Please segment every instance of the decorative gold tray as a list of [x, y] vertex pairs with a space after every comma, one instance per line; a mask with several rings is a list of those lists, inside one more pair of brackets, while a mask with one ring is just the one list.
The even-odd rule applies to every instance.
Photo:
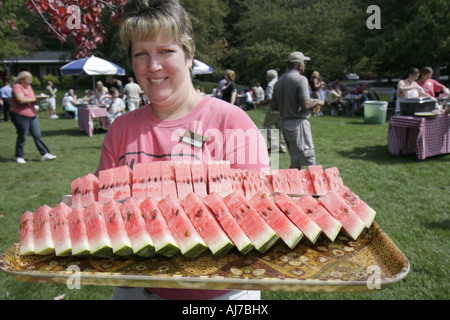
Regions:
[[379, 226], [374, 222], [370, 229], [364, 231], [355, 242], [341, 233], [335, 241], [331, 242], [322, 236], [314, 246], [303, 239], [292, 251], [280, 241], [265, 254], [254, 251], [244, 256], [236, 250], [219, 259], [209, 253], [205, 253], [195, 259], [191, 259], [180, 256], [170, 259], [158, 256], [150, 259], [141, 259], [137, 257], [110, 259], [44, 256], [19, 256], [19, 244], [14, 245], [0, 256], [0, 269], [22, 281], [67, 284], [91, 285], [166, 288], [219, 289], [240, 289], [274, 291], [300, 291], [317, 292], [332, 291], [336, 292], [369, 291], [385, 288], [405, 278], [410, 268], [409, 261]]

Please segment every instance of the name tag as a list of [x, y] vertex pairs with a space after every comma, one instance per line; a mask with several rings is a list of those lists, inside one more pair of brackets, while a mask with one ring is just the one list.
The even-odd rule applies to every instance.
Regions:
[[196, 148], [202, 149], [207, 140], [207, 138], [203, 136], [192, 132], [187, 130], [181, 138], [180, 141], [184, 143], [192, 146]]

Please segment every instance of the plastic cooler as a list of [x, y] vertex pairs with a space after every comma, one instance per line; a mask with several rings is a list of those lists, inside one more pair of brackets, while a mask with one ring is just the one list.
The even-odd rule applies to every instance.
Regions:
[[364, 104], [364, 119], [365, 123], [372, 124], [384, 124], [386, 120], [388, 102], [384, 101], [365, 101]]

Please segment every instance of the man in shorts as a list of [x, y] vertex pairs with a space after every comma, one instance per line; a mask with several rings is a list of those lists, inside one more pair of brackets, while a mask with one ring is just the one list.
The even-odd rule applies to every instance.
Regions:
[[324, 101], [319, 99], [311, 99], [309, 91], [308, 79], [302, 75], [305, 71], [306, 66], [305, 61], [309, 61], [310, 57], [305, 57], [303, 53], [299, 52], [292, 52], [287, 59], [287, 70], [279, 79], [275, 85], [272, 100], [272, 109], [279, 110], [280, 112], [281, 131], [285, 139], [291, 160], [290, 167], [300, 169], [305, 166], [315, 165], [316, 163], [314, 147], [310, 125], [308, 119], [311, 117], [314, 107], [324, 105]]

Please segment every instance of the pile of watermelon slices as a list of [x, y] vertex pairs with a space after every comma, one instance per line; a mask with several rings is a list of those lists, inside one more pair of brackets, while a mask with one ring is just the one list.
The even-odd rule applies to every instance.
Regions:
[[72, 206], [61, 203], [54, 207], [44, 205], [34, 212], [26, 211], [20, 219], [20, 255], [92, 256], [104, 258], [135, 255], [142, 257], [151, 257], [157, 255], [172, 257], [181, 254], [192, 259], [208, 249], [213, 255], [222, 256], [235, 248], [243, 255], [255, 250], [264, 253], [280, 240], [292, 250], [302, 239], [314, 244], [321, 234], [333, 242], [342, 230], [355, 241], [364, 229], [370, 227], [376, 215], [375, 211], [344, 185], [337, 167], [323, 169], [321, 165], [311, 166], [306, 170], [284, 169], [239, 170], [230, 168], [230, 163], [223, 161], [208, 163], [206, 167], [200, 162], [193, 163], [166, 161], [136, 164], [132, 170], [127, 166], [101, 171], [98, 177], [90, 173], [71, 182]]

